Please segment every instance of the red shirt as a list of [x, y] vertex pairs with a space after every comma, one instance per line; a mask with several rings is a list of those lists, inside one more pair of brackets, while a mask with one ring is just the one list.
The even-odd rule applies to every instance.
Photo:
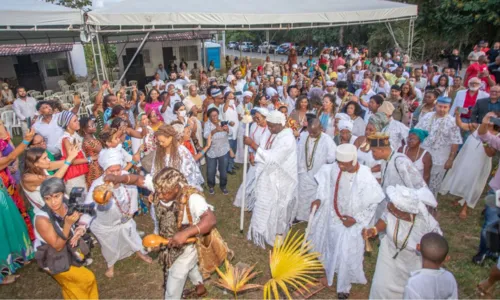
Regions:
[[470, 111], [466, 114], [461, 114], [461, 117], [464, 118], [470, 118], [471, 116], [472, 108], [476, 103], [479, 92], [477, 90], [474, 95], [471, 96], [469, 92], [466, 92], [465, 98], [463, 106], [464, 108], [468, 108], [469, 110]]
[[343, 65], [345, 64], [345, 60], [343, 58], [339, 57], [333, 61], [333, 69], [336, 73], [337, 71], [338, 66]]
[[[465, 87], [468, 87], [468, 81], [473, 77], [477, 77], [479, 73], [487, 69], [487, 65], [485, 64], [480, 65], [478, 62], [472, 64], [467, 68], [466, 73], [468, 75], [467, 77], [467, 81], [463, 83]], [[487, 78], [485, 78], [486, 80], [487, 82]], [[485, 81], [482, 79], [481, 79], [481, 80]]]

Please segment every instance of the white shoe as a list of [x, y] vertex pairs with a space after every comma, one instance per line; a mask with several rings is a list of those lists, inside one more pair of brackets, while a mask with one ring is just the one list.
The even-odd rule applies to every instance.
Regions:
[[137, 232], [140, 237], [144, 237], [145, 236], [145, 232], [143, 231], [138, 230]]

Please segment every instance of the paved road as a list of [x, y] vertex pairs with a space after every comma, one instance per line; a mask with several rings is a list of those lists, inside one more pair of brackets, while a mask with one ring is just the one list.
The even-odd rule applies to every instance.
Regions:
[[[261, 54], [257, 52], [242, 52], [242, 56], [244, 57], [248, 56], [251, 58], [255, 58], [265, 60], [266, 56], [266, 54]], [[270, 57], [272, 61], [277, 62], [285, 62], [287, 59], [287, 55], [277, 54], [270, 54]], [[234, 50], [226, 49], [226, 57], [227, 55], [234, 56], [240, 56], [240, 54], [239, 50]], [[308, 58], [308, 57], [301, 58], [303, 57], [299, 56], [298, 58], [298, 62], [306, 62]]]

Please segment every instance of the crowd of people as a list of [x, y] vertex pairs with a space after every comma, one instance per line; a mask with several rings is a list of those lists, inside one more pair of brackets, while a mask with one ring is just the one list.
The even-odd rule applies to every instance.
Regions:
[[[92, 263], [89, 247], [98, 243], [107, 265], [105, 276], [113, 277], [115, 263], [134, 254], [145, 263], [153, 263], [140, 239], [145, 233], [137, 228], [134, 218], [142, 214], [150, 217], [156, 234], [169, 240], [168, 247], [160, 247], [159, 261], [165, 273], [165, 299], [178, 299], [188, 295], [202, 297], [207, 293], [198, 264], [198, 255], [190, 239], [210, 232], [216, 225], [216, 216], [202, 193], [229, 195], [233, 191], [235, 205], [253, 213], [246, 237], [261, 248], [280, 242], [295, 223], [309, 221], [307, 238], [319, 255], [326, 272], [319, 282], [330, 287], [336, 274], [336, 292], [340, 299], [348, 299], [352, 284], [367, 284], [363, 264], [365, 249], [376, 237], [381, 240], [369, 298], [458, 298], [457, 285], [453, 275], [441, 267], [448, 259], [448, 245], [438, 222], [438, 194], [450, 194], [461, 197], [459, 217], [466, 220], [468, 209], [475, 209], [491, 174], [492, 158], [500, 148], [500, 87], [497, 83], [500, 67], [499, 42], [491, 50], [483, 43], [468, 57], [471, 63], [461, 78], [462, 63], [455, 50], [449, 58], [449, 65], [441, 69], [430, 61], [418, 68], [397, 49], [370, 58], [368, 50], [349, 46], [344, 51], [325, 49], [317, 62], [311, 55], [305, 63], [297, 63], [297, 55], [292, 48], [286, 63], [273, 63], [268, 56], [262, 65], [254, 66], [248, 58], [226, 59], [227, 75], [224, 82], [216, 81], [213, 63], [207, 71], [195, 65], [189, 72], [187, 63], [171, 64], [167, 70], [160, 65], [148, 92], [143, 92], [134, 86], [113, 90], [109, 83], [93, 84], [96, 93], [91, 116], [80, 116], [80, 98], [75, 94], [72, 108], [64, 111], [56, 101], [35, 100], [27, 95], [25, 88], [17, 86], [13, 108], [22, 125], [23, 141], [15, 147], [5, 126], [0, 124], [1, 225], [0, 283], [9, 284], [17, 279], [16, 271], [34, 258], [61, 286], [64, 298], [99, 298], [95, 276], [86, 266]], [[486, 209], [479, 250], [472, 260], [479, 264], [496, 254], [487, 249], [486, 228], [500, 219], [497, 207], [489, 205]], [[235, 176], [242, 163], [250, 166], [238, 190], [229, 191], [228, 176]], [[498, 277], [499, 269], [495, 267], [490, 278], [478, 287], [487, 292]], [[499, 173], [490, 182], [490, 195], [500, 190]], [[112, 195], [109, 203], [102, 204], [94, 197], [98, 192]], [[183, 290], [188, 276], [195, 289]], [[56, 259], [64, 250], [72, 255]], [[7, 90], [3, 98], [13, 98]]]

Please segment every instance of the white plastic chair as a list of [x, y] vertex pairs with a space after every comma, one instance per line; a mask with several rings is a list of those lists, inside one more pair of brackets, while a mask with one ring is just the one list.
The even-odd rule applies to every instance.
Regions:
[[50, 96], [54, 93], [53, 90], [45, 90], [43, 93], [44, 96], [46, 97]]
[[70, 90], [70, 86], [68, 85], [63, 85], [65, 86], [61, 86], [61, 90], [62, 92], [66, 92]]
[[130, 80], [129, 82], [129, 86], [131, 86], [136, 85], [136, 87], [138, 82], [135, 80]]
[[34, 97], [32, 95], [33, 92], [38, 92], [35, 90], [29, 90], [26, 92], [28, 96], [29, 95], [30, 97]]
[[93, 116], [92, 107], [93, 109], [93, 104], [88, 104], [90, 105], [86, 105], [85, 108], [86, 111], [88, 116], [91, 117], [89, 116]]
[[1, 118], [3, 121], [5, 126], [9, 132], [10, 135], [13, 136], [13, 131], [15, 128], [19, 128], [20, 133], [22, 134], [22, 130], [20, 121], [19, 120], [16, 116], [13, 110], [9, 110], [7, 111], [3, 111], [1, 114]]
[[62, 87], [63, 86], [67, 85], [67, 82], [64, 80], [60, 80], [59, 79], [58, 84], [61, 89]]
[[30, 95], [31, 97], [36, 98], [38, 96], [42, 95], [42, 93], [38, 91], [32, 91]]

